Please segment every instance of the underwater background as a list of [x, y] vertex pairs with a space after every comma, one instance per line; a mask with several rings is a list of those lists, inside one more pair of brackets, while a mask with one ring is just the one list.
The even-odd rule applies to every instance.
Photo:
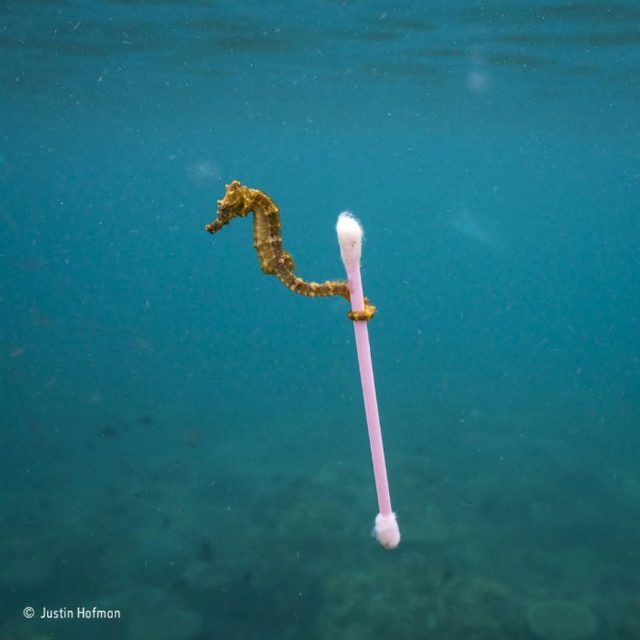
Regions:
[[[636, 1], [383, 2], [3, 1], [0, 5], [0, 270], [0, 402], [0, 639], [175, 640], [297, 638], [487, 640], [633, 639], [640, 637], [640, 288], [640, 6]], [[251, 220], [237, 219], [213, 238], [203, 230], [232, 178], [270, 194], [281, 208], [284, 245], [308, 281], [344, 278], [334, 228], [340, 210], [351, 210], [364, 225], [363, 286], [379, 312], [369, 326], [392, 499], [404, 538], [398, 550], [386, 551], [370, 535], [377, 509], [353, 334], [344, 299], [304, 299], [261, 273], [252, 244]], [[79, 607], [121, 611], [120, 620], [39, 619], [41, 610]]]

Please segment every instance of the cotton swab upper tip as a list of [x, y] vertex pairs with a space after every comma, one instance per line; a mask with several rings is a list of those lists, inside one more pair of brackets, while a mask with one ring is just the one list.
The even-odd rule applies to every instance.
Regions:
[[399, 545], [401, 537], [395, 513], [391, 513], [390, 515], [384, 515], [380, 513], [376, 516], [374, 530], [376, 538], [381, 545], [388, 549], [394, 549]]
[[348, 212], [344, 212], [339, 215], [336, 227], [342, 260], [346, 268], [358, 265], [361, 257], [363, 231], [362, 227], [355, 217]]

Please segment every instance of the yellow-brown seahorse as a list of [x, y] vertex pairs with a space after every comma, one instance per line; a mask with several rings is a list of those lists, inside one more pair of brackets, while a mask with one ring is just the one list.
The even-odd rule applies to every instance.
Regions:
[[[291, 291], [307, 296], [314, 297], [341, 296], [349, 302], [350, 298], [348, 283], [343, 281], [307, 282], [294, 274], [295, 264], [291, 255], [283, 249], [279, 208], [269, 196], [262, 191], [241, 185], [239, 181], [235, 180], [226, 186], [226, 192], [222, 200], [217, 202], [217, 218], [205, 226], [205, 230], [214, 234], [236, 217], [246, 217], [249, 213], [254, 212], [253, 238], [261, 269], [266, 274], [274, 275]], [[376, 309], [365, 297], [365, 309], [361, 311], [352, 311], [347, 314], [350, 319], [356, 321], [369, 321], [375, 313]]]

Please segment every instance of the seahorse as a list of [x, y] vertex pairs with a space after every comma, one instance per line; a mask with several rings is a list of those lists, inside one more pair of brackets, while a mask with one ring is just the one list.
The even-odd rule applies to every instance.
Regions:
[[[246, 217], [250, 212], [254, 213], [253, 236], [253, 245], [257, 253], [262, 272], [269, 275], [275, 275], [287, 288], [296, 293], [311, 297], [341, 296], [349, 302], [350, 296], [348, 283], [343, 281], [308, 282], [294, 274], [295, 263], [291, 255], [283, 249], [279, 207], [267, 194], [259, 190], [248, 188], [235, 179], [227, 186], [223, 199], [217, 202], [217, 218], [205, 226], [205, 230], [212, 234], [217, 233], [235, 217]], [[361, 311], [352, 311], [347, 314], [352, 321], [369, 321], [376, 312], [376, 308], [365, 299], [365, 308]]]

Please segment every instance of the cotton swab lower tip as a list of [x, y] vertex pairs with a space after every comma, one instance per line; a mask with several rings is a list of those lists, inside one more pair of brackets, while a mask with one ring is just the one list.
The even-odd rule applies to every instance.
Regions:
[[363, 229], [357, 219], [348, 212], [344, 212], [339, 215], [336, 227], [340, 249], [341, 256], [346, 268], [359, 265], [361, 256], [362, 246]]
[[390, 515], [384, 515], [380, 513], [376, 516], [374, 530], [375, 536], [380, 544], [387, 549], [394, 549], [399, 545], [401, 537], [395, 513], [391, 513]]

